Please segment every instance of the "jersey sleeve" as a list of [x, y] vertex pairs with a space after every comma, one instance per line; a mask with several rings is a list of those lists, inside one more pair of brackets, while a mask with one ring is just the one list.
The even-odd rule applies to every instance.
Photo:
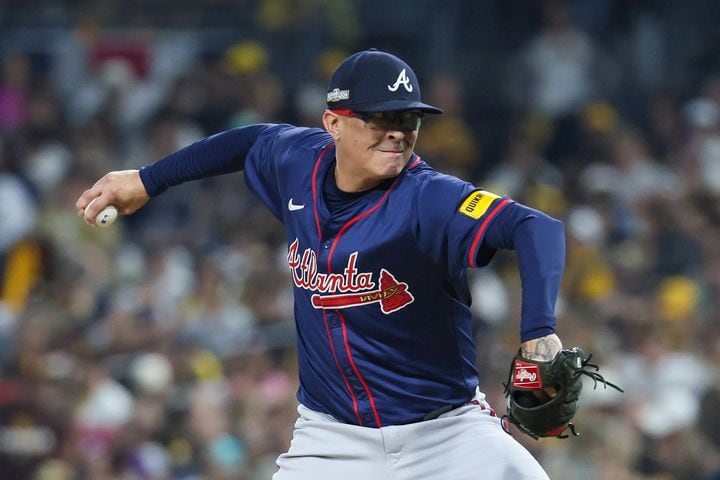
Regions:
[[449, 272], [458, 271], [465, 267], [478, 267], [490, 261], [495, 250], [483, 247], [483, 239], [489, 227], [500, 211], [513, 202], [509, 197], [497, 195], [478, 188], [468, 183], [451, 176], [439, 175], [428, 180], [419, 188], [416, 211], [418, 241], [422, 249], [431, 255], [435, 261], [441, 262], [447, 260]]
[[556, 320], [554, 310], [563, 273], [565, 252], [564, 229], [562, 223], [541, 212], [518, 203], [507, 197], [482, 190], [452, 177], [446, 177], [427, 182], [419, 191], [418, 202], [418, 242], [436, 261], [441, 262], [447, 257], [449, 275], [453, 274], [465, 267], [483, 266], [488, 263], [497, 249], [515, 250], [522, 284], [522, 298], [520, 336], [522, 342], [550, 334], [555, 331]]

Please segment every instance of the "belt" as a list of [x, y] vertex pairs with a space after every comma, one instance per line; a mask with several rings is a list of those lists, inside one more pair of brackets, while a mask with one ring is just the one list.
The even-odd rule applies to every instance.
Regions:
[[443, 414], [460, 407], [473, 403], [473, 401], [472, 400], [454, 405], [446, 405], [432, 411], [423, 417], [422, 421], [432, 420], [437, 418]]

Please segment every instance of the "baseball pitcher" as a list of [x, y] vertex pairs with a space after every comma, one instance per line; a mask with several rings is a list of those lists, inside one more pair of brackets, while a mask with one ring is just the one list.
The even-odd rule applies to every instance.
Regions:
[[[274, 480], [325, 479], [449, 480], [478, 479], [547, 479], [539, 463], [507, 431], [507, 419], [532, 436], [563, 436], [577, 408], [581, 373], [602, 381], [580, 349], [564, 350], [555, 330], [554, 308], [564, 267], [565, 246], [563, 224], [548, 215], [435, 170], [413, 151], [424, 114], [442, 114], [440, 109], [422, 102], [416, 74], [403, 60], [379, 50], [358, 52], [341, 63], [330, 80], [322, 129], [260, 123], [215, 134], [143, 168], [108, 173], [82, 194], [75, 205], [79, 213], [91, 223], [102, 209], [113, 204], [121, 215], [129, 215], [173, 185], [209, 176], [243, 170], [247, 185], [283, 224], [287, 233], [287, 263], [293, 283], [299, 369], [298, 417], [289, 451], [279, 456]], [[516, 251], [522, 283], [522, 311], [519, 352], [512, 364], [507, 390], [510, 409], [504, 420], [498, 417], [479, 390], [466, 268], [486, 266], [498, 248]]]

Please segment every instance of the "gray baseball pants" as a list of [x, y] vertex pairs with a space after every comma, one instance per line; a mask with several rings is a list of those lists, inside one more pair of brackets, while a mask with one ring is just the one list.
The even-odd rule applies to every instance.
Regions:
[[302, 405], [298, 407], [299, 418], [296, 422], [290, 449], [276, 459], [279, 469], [272, 480], [501, 480], [548, 479], [547, 475], [532, 455], [501, 427], [500, 419], [494, 416], [482, 393], [474, 397], [478, 404], [468, 404], [445, 413], [434, 419], [411, 424], [373, 428], [361, 427], [340, 422], [332, 416], [314, 411]]

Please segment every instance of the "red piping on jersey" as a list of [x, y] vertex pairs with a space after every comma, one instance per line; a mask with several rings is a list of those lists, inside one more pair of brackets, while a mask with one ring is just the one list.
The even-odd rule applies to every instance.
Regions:
[[[351, 397], [353, 405], [353, 409], [359, 425], [363, 425], [359, 412], [357, 399], [347, 378], [344, 373], [337, 356], [331, 334], [325, 311], [323, 309], [322, 315], [333, 357], [339, 372]], [[314, 214], [318, 236], [318, 241], [322, 243], [322, 234], [317, 207], [317, 175], [322, 159], [332, 145], [332, 143], [324, 148], [318, 157], [313, 171], [312, 182], [313, 204]]]
[[416, 155], [416, 159], [408, 166], [408, 169], [411, 169], [415, 167], [420, 163], [421, 159], [421, 157]]
[[312, 179], [312, 184], [313, 204], [314, 214], [318, 236], [319, 240], [322, 240], [322, 236], [318, 212], [317, 211], [317, 175], [321, 162], [327, 151], [331, 148], [333, 144], [330, 144], [324, 148], [317, 158], [315, 166], [313, 170]]
[[483, 236], [490, 222], [507, 204], [511, 202], [511, 198], [504, 198], [498, 205], [483, 221], [474, 238], [469, 251], [469, 256], [468, 260], [471, 268], [476, 266], [475, 262], [480, 240]]
[[338, 242], [340, 238], [344, 233], [351, 225], [375, 212], [379, 207], [386, 199], [390, 192], [395, 186], [397, 182], [399, 177], [398, 176], [388, 190], [384, 194], [380, 200], [373, 207], [348, 221], [339, 231], [331, 247], [330, 252], [328, 258], [328, 272], [331, 272], [331, 265], [330, 261]]
[[341, 319], [344, 342], [350, 364], [353, 370], [357, 376], [367, 394], [378, 428], [382, 427], [378, 412], [373, 397], [367, 384], [358, 369], [352, 357], [347, 334], [345, 317], [339, 312], [338, 313]]
[[[350, 384], [348, 380], [344, 374], [341, 366], [337, 358], [330, 330], [327, 319], [325, 310], [322, 310], [323, 318], [327, 333], [329, 342], [333, 356], [337, 367], [340, 372], [346, 386], [351, 396], [353, 404], [353, 409], [360, 426], [364, 425], [359, 414], [359, 411], [357, 399], [353, 392]], [[344, 322], [343, 324], [343, 330], [344, 328]]]
[[[374, 401], [374, 398], [367, 384], [358, 369], [353, 359], [348, 340], [345, 319], [343, 315], [337, 312], [340, 317], [342, 327], [345, 346], [349, 361], [353, 370], [361, 383], [368, 397], [378, 428], [383, 427]], [[339, 231], [331, 247], [328, 257], [328, 272], [332, 272], [331, 263], [332, 257], [336, 247], [340, 239], [346, 230], [355, 223], [375, 212], [386, 199], [397, 183], [399, 176], [388, 189], [382, 197], [373, 207], [348, 221]]]

